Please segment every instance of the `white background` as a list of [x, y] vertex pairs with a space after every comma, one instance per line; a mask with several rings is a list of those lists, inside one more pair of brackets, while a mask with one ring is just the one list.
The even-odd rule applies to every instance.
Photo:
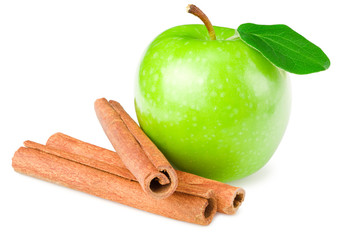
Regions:
[[11, 166], [11, 157], [25, 139], [44, 143], [51, 134], [59, 131], [80, 139], [105, 147], [112, 148], [95, 117], [93, 109], [93, 101], [101, 96], [117, 100], [135, 117], [133, 102], [134, 81], [141, 56], [147, 46], [156, 35], [173, 26], [201, 22], [184, 10], [189, 1], [84, 1], [74, 0], [52, 1], [39, 0], [25, 1], [0, 1], [0, 102], [1, 106], [0, 131], [0, 239], [121, 239], [156, 238], [177, 239], [184, 238], [213, 239], [217, 238], [252, 239], [360, 239], [360, 211], [360, 126], [359, 27], [360, 19], [356, 1], [287, 1], [194, 1], [209, 17], [214, 25], [236, 28], [242, 23], [251, 22], [262, 24], [287, 24], [321, 47], [328, 54], [332, 64], [328, 71], [304, 76], [291, 75], [293, 98], [291, 119], [286, 133], [276, 153], [265, 167], [252, 176], [231, 183], [245, 188], [247, 192], [246, 200], [237, 214], [232, 216], [217, 214], [210, 226], [204, 227], [165, 218], [15, 173]]

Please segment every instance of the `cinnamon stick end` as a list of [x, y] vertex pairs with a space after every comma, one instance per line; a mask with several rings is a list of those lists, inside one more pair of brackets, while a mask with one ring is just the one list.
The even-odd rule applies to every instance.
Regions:
[[239, 188], [237, 192], [236, 191], [235, 196], [233, 202], [233, 206], [236, 210], [241, 205], [244, 200], [245, 196], [245, 190], [241, 188]]
[[241, 188], [238, 188], [236, 192], [234, 194], [232, 200], [232, 205], [223, 210], [224, 213], [227, 214], [235, 214], [237, 210], [241, 205], [244, 200], [245, 196], [245, 190]]
[[207, 203], [205, 207], [204, 208], [202, 219], [200, 224], [203, 225], [209, 225], [214, 217], [217, 211], [217, 201], [214, 193], [213, 190], [209, 190], [205, 195], [207, 196]]
[[107, 105], [108, 101], [106, 98], [100, 98], [96, 100], [94, 104], [95, 106], [99, 104], [106, 103]]
[[145, 185], [146, 192], [147, 192], [153, 197], [157, 199], [162, 199], [166, 198], [172, 194], [176, 189], [178, 184], [177, 180], [177, 176], [175, 172], [171, 169], [166, 168], [162, 168], [158, 173], [147, 176], [144, 182], [145, 182], [146, 186]]
[[48, 139], [46, 143], [46, 145], [49, 145], [49, 143], [54, 142], [58, 141], [55, 139], [60, 138], [63, 136], [67, 136], [66, 137], [68, 136], [60, 132], [58, 132], [56, 133], [51, 135]]

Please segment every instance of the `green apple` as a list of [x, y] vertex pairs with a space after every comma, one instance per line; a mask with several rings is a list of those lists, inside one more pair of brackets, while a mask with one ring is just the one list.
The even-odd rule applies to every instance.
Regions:
[[184, 25], [169, 29], [161, 34], [150, 44], [141, 62], [136, 83], [135, 104], [138, 120], [141, 127], [170, 161], [181, 170], [220, 181], [229, 181], [245, 177], [255, 172], [265, 165], [278, 147], [287, 125], [290, 111], [290, 84], [287, 73], [270, 62], [259, 52], [243, 42], [240, 38], [234, 37], [236, 30], [222, 27], [214, 27], [217, 40], [210, 40], [208, 31], [204, 25]]

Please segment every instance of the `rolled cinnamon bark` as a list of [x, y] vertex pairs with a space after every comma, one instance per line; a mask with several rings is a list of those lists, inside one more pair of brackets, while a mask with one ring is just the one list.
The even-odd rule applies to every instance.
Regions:
[[122, 161], [126, 167], [133, 174], [144, 190], [154, 198], [161, 199], [168, 197], [175, 191], [178, 183], [176, 173], [169, 162], [163, 157], [161, 153], [151, 141], [148, 141], [141, 145], [129, 130], [122, 118], [119, 114], [105, 98], [102, 98], [95, 101], [95, 111], [104, 131], [115, 149], [117, 154], [121, 157]]
[[[192, 195], [176, 192], [167, 198], [162, 200], [153, 198], [143, 191], [141, 187], [137, 182], [79, 163], [82, 160], [76, 159], [67, 159], [67, 157], [73, 157], [77, 155], [67, 155], [59, 156], [42, 151], [48, 147], [31, 142], [25, 142], [30, 148], [21, 147], [17, 151], [12, 160], [12, 165], [15, 171], [47, 181], [55, 183], [77, 190], [100, 197], [163, 216], [179, 220], [202, 225], [207, 225], [211, 222], [216, 211], [216, 200], [213, 196], [213, 191], [207, 192], [205, 197], [200, 197]], [[40, 151], [39, 148], [45, 148]], [[83, 161], [86, 158], [81, 157]]]
[[[241, 188], [236, 187], [223, 183], [205, 178], [189, 173], [176, 170], [179, 182], [176, 191], [194, 195], [201, 196], [210, 189], [214, 191], [217, 202], [217, 211], [226, 214], [234, 214], [243, 202], [245, 195], [245, 191]], [[47, 146], [67, 152], [83, 156], [96, 162], [101, 163], [108, 164], [108, 168], [99, 168], [121, 176], [125, 176], [132, 180], [136, 180], [126, 168], [119, 157], [115, 152], [82, 141], [61, 133], [56, 133], [49, 138], [47, 142]], [[95, 166], [95, 164], [90, 162], [88, 164]], [[121, 172], [115, 169], [122, 169]]]
[[[236, 212], [236, 210], [241, 204], [244, 199], [245, 193], [243, 189], [224, 184], [219, 182], [204, 178], [185, 172], [177, 171], [177, 175], [181, 186], [178, 187], [178, 191], [182, 191], [182, 189], [189, 189], [189, 186], [193, 186], [196, 185], [204, 187], [204, 189], [214, 189], [216, 197], [218, 195], [218, 210], [224, 213], [228, 214], [232, 214]], [[154, 163], [159, 166], [164, 165], [168, 162], [164, 156], [152, 142], [137, 124], [127, 113], [119, 103], [111, 99], [109, 102], [116, 112], [119, 114], [123, 121], [137, 141], [139, 142], [144, 151], [147, 155], [152, 161]]]

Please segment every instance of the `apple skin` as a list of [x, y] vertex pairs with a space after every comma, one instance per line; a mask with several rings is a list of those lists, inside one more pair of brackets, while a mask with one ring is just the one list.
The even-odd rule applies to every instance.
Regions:
[[286, 72], [276, 67], [258, 52], [247, 45], [241, 39], [225, 40], [235, 34], [234, 29], [213, 26], [218, 40], [211, 40], [204, 25], [183, 25], [169, 29], [158, 36], [150, 45], [145, 53], [140, 65], [138, 78], [135, 85], [135, 107], [140, 126], [170, 161], [178, 169], [212, 179], [226, 182], [242, 178], [255, 172], [266, 164], [277, 148], [285, 131], [289, 119], [291, 98], [290, 83]]

